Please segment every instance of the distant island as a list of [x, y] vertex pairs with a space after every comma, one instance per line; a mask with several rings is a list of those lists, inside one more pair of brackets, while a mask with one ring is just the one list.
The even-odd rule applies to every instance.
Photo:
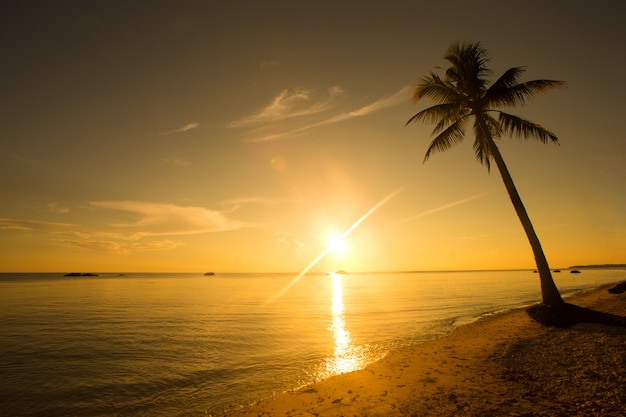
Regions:
[[98, 274], [92, 273], [85, 273], [71, 272], [73, 273], [68, 273], [63, 276], [69, 277], [88, 276], [98, 276]]
[[599, 264], [595, 265], [584, 265], [570, 266], [569, 269], [626, 269], [626, 264]]
[[213, 272], [207, 272], [203, 275], [206, 276], [212, 276], [216, 274]]

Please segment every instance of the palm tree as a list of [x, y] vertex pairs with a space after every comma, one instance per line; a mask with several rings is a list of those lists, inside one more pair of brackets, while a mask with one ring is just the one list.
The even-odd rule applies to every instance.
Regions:
[[488, 60], [486, 51], [480, 43], [455, 43], [448, 48], [445, 58], [451, 65], [442, 77], [432, 71], [421, 79], [414, 91], [413, 98], [416, 102], [424, 96], [437, 104], [419, 112], [409, 119], [407, 123], [416, 122], [437, 123], [432, 134], [436, 135], [425, 154], [424, 162], [435, 152], [444, 151], [461, 142], [465, 135], [465, 128], [471, 119], [475, 136], [473, 147], [478, 162], [486, 166], [489, 172], [491, 160], [495, 161], [513, 205], [530, 242], [540, 278], [543, 305], [557, 307], [565, 305], [552, 278], [549, 266], [536, 233], [496, 143], [502, 136], [506, 135], [538, 140], [545, 144], [551, 141], [558, 144], [558, 139], [555, 134], [540, 125], [502, 111], [497, 107], [513, 107], [525, 104], [526, 100], [541, 92], [566, 85], [563, 81], [545, 80], [537, 80], [520, 83], [519, 80], [525, 69], [518, 67], [512, 68], [503, 73], [494, 83], [488, 86], [490, 71], [486, 66]]

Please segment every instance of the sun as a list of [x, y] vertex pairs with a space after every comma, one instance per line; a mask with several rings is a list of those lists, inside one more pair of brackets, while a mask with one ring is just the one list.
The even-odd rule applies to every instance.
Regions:
[[334, 234], [329, 237], [327, 241], [329, 251], [336, 255], [341, 255], [345, 253], [347, 248], [346, 243], [342, 235]]

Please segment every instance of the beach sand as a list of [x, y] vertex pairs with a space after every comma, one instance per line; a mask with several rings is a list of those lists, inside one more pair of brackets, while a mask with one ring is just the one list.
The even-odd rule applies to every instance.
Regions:
[[[551, 416], [626, 416], [626, 327], [582, 323], [566, 328], [544, 327], [533, 321], [524, 308], [484, 319], [458, 328], [449, 336], [397, 350], [362, 370], [335, 376], [292, 392], [287, 392], [226, 413], [226, 417], [255, 416], [347, 416], [438, 416]], [[614, 285], [608, 285], [566, 300], [570, 304], [626, 317], [626, 294], [611, 294], [606, 290]]]

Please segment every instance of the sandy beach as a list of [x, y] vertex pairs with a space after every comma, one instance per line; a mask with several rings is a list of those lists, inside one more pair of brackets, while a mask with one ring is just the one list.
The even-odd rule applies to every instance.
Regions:
[[[626, 327], [601, 324], [582, 323], [566, 328], [545, 327], [533, 321], [524, 308], [484, 319], [457, 329], [449, 336], [392, 352], [383, 359], [362, 370], [333, 377], [292, 392], [287, 392], [226, 413], [225, 417], [260, 416], [439, 416], [624, 416], [626, 408]], [[613, 284], [566, 299], [568, 303], [619, 316], [626, 316], [626, 294], [612, 294], [607, 291]]]

